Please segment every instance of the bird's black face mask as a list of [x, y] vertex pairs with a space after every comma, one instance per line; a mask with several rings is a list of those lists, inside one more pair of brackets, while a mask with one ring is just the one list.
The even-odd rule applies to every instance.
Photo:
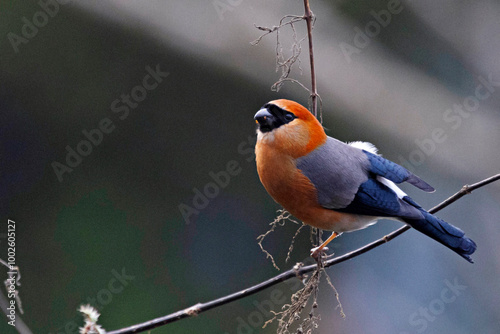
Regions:
[[292, 122], [297, 117], [292, 113], [285, 110], [273, 104], [268, 103], [261, 108], [255, 115], [254, 118], [258, 124], [260, 132], [269, 132], [285, 124]]

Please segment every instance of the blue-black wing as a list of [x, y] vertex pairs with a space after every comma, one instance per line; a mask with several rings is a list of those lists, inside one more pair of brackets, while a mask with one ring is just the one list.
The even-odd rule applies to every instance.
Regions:
[[426, 192], [433, 192], [435, 189], [427, 183], [403, 167], [395, 163], [380, 156], [364, 150], [363, 151], [367, 156], [370, 162], [370, 172], [383, 177], [396, 183], [407, 182]]

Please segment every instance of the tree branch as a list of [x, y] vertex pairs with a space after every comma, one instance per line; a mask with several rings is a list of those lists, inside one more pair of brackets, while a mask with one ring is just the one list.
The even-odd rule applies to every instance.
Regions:
[[304, 19], [306, 20], [308, 36], [310, 66], [311, 70], [311, 105], [312, 113], [318, 118], [317, 111], [317, 99], [318, 93], [317, 95], [316, 79], [314, 63], [313, 47], [312, 34], [314, 20], [314, 16], [310, 8], [309, 0], [304, 0], [304, 4], [305, 10]]
[[[317, 99], [318, 95], [317, 91], [315, 70], [314, 61], [312, 34], [313, 26], [315, 19], [314, 15], [311, 10], [309, 0], [304, 0], [304, 6], [305, 12], [303, 17], [306, 22], [308, 39], [309, 53], [310, 66], [311, 80], [310, 103], [311, 111], [318, 120], [317, 105]], [[321, 237], [323, 232], [319, 229], [316, 229], [316, 240], [318, 247], [322, 242]], [[320, 122], [322, 123], [322, 116], [321, 114]]]
[[[317, 268], [316, 264], [305, 266], [297, 263], [293, 268], [267, 280], [251, 287], [223, 297], [204, 303], [199, 303], [183, 310], [161, 317], [152, 320], [144, 323], [113, 331], [107, 332], [109, 334], [120, 334], [137, 333], [152, 329], [187, 317], [194, 316], [211, 309], [245, 297], [251, 295], [289, 279], [295, 277], [300, 277], [304, 274], [312, 271]], [[324, 268], [329, 267], [356, 257], [366, 252], [390, 241], [411, 228], [410, 226], [406, 225], [377, 240], [358, 249], [338, 257], [333, 258], [324, 262]], [[475, 190], [500, 179], [500, 173], [472, 185], [466, 185], [458, 192], [433, 208], [428, 211], [431, 213], [435, 213]]]

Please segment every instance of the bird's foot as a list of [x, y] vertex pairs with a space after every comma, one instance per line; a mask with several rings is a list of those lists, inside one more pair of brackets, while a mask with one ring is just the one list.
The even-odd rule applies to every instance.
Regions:
[[328, 247], [324, 247], [318, 246], [319, 247], [312, 248], [310, 252], [311, 252], [311, 257], [314, 257], [312, 258], [317, 259], [322, 253], [326, 253], [329, 249]]

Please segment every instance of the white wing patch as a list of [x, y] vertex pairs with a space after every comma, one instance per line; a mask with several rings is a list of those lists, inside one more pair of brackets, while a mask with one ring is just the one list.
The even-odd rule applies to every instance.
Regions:
[[[398, 197], [398, 198], [402, 199], [404, 197], [408, 195], [400, 189], [395, 183], [383, 177], [379, 176], [377, 176], [377, 180], [388, 187], [395, 192]], [[352, 146], [369, 152], [374, 154], [381, 155], [379, 154], [378, 153], [378, 149], [372, 144], [368, 142], [356, 141], [355, 142], [347, 143]]]
[[359, 141], [354, 141], [347, 144], [353, 147], [367, 151], [374, 154], [378, 154], [378, 149], [372, 143]]
[[377, 176], [377, 180], [388, 187], [395, 192], [398, 197], [398, 198], [402, 199], [404, 197], [408, 195], [400, 189], [395, 183], [383, 177], [379, 176]]

